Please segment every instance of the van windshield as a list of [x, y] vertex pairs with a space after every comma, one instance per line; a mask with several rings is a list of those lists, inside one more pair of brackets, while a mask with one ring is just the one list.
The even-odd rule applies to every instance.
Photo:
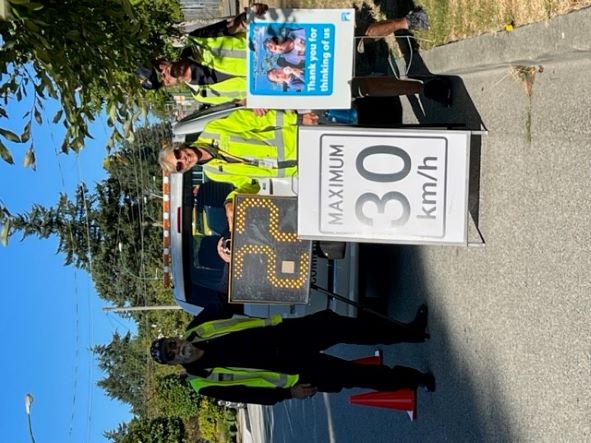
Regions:
[[217, 244], [221, 237], [229, 235], [224, 203], [227, 196], [233, 189], [232, 185], [224, 183], [205, 181], [200, 166], [183, 175], [183, 210], [182, 231], [184, 274], [187, 287], [191, 287], [191, 298], [196, 299], [195, 303], [202, 306], [208, 300], [197, 301], [200, 297], [200, 288], [211, 290], [202, 292], [210, 297], [210, 291], [227, 294], [228, 288], [228, 265], [217, 255]]

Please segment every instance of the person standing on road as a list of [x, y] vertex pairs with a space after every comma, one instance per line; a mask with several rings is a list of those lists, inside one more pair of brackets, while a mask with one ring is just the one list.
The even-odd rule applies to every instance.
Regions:
[[[213, 105], [234, 102], [242, 104], [246, 96], [246, 65], [247, 43], [246, 34], [247, 16], [245, 12], [231, 19], [222, 21], [194, 31], [188, 34], [188, 43], [178, 60], [173, 62], [166, 59], [155, 60], [153, 73], [143, 84], [146, 89], [158, 89], [163, 86], [186, 85], [191, 91], [195, 100], [201, 103]], [[255, 3], [248, 8], [257, 16], [262, 16], [268, 9], [267, 4]]]
[[259, 189], [258, 178], [289, 177], [297, 175], [297, 132], [298, 124], [317, 124], [318, 116], [313, 113], [299, 115], [293, 111], [279, 111], [271, 110], [262, 116], [257, 116], [256, 110], [240, 109], [234, 111], [227, 116], [208, 123], [196, 142], [189, 146], [167, 147], [160, 152], [159, 159], [162, 168], [170, 172], [186, 172], [197, 164], [202, 165], [204, 173], [210, 180], [232, 184], [235, 188], [226, 198], [225, 207], [231, 232], [233, 213], [233, 197], [239, 193], [257, 193]]
[[[227, 22], [221, 22], [195, 31], [189, 34], [189, 44], [182, 53], [180, 59], [174, 62], [163, 59], [156, 62], [157, 75], [161, 79], [144, 82], [146, 88], [150, 89], [181, 84], [185, 84], [191, 89], [194, 99], [202, 103], [211, 104], [220, 104], [232, 102], [245, 106], [246, 90], [247, 59], [246, 14], [241, 14]], [[443, 77], [438, 77], [424, 82], [409, 80], [403, 80], [389, 76], [370, 77], [354, 77], [351, 82], [352, 96], [357, 97], [382, 97], [421, 94], [446, 106], [450, 105], [452, 92], [450, 81]], [[380, 39], [400, 29], [426, 29], [429, 25], [428, 15], [420, 8], [416, 8], [403, 18], [384, 20], [370, 24], [361, 34], [369, 38]], [[249, 9], [257, 16], [263, 15], [268, 9], [267, 4], [255, 3]], [[276, 51], [291, 39], [268, 47]], [[256, 115], [264, 115], [265, 109], [256, 110]]]
[[183, 338], [163, 338], [153, 341], [150, 350], [151, 356], [157, 363], [183, 366], [188, 374], [188, 382], [198, 393], [221, 400], [269, 405], [292, 398], [306, 399], [318, 392], [338, 393], [344, 388], [358, 387], [379, 390], [415, 389], [421, 387], [430, 392], [436, 391], [434, 374], [403, 366], [364, 365], [342, 359], [320, 352], [338, 343], [367, 344], [422, 343], [430, 336], [425, 331], [427, 320], [427, 307], [423, 304], [419, 309], [415, 320], [407, 324], [376, 318], [370, 320], [342, 317], [329, 310], [296, 319], [283, 319], [278, 315], [267, 319], [249, 318], [235, 318], [191, 324]]

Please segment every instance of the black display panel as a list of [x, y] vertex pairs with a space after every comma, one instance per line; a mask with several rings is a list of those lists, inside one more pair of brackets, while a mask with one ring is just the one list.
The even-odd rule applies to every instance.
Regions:
[[307, 304], [309, 295], [311, 255], [311, 241], [297, 239], [297, 197], [288, 197], [249, 195], [239, 195], [235, 198], [234, 221], [232, 236], [232, 260], [230, 271], [229, 301], [236, 303], [268, 303]]

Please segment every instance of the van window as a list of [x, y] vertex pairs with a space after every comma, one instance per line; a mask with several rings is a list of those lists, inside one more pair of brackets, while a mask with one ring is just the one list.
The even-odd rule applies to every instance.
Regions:
[[228, 228], [224, 205], [226, 197], [234, 188], [231, 184], [208, 181], [204, 181], [201, 167], [196, 167], [183, 175], [183, 217], [182, 221], [183, 263], [186, 287], [191, 287], [192, 298], [199, 298], [200, 287], [208, 290], [202, 292], [210, 297], [210, 290], [227, 295], [228, 287], [228, 265], [217, 255], [217, 242], [222, 235], [228, 236]]

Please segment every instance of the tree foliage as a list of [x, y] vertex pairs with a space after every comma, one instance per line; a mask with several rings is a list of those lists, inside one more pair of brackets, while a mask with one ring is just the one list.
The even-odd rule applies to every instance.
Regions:
[[0, 204], [0, 237], [6, 243], [11, 235], [20, 232], [24, 238], [33, 234], [43, 239], [55, 234], [59, 240], [58, 252], [65, 253], [65, 262], [89, 271], [100, 296], [119, 306], [145, 304], [160, 298], [158, 291], [163, 291], [160, 280], [162, 263], [162, 227], [161, 172], [157, 159], [161, 140], [171, 136], [168, 124], [160, 124], [138, 129], [134, 143], [124, 142], [104, 161], [110, 175], [97, 184], [93, 193], [81, 184], [71, 200], [64, 194], [60, 195], [58, 203], [52, 207], [34, 205], [28, 213], [14, 215]]
[[[179, 34], [174, 26], [181, 16], [178, 0], [42, 0], [9, 0], [13, 19], [0, 21], [0, 35], [4, 43], [0, 49], [0, 95], [5, 105], [11, 100], [22, 101], [28, 92], [33, 94], [31, 109], [23, 118], [23, 132], [16, 134], [0, 127], [0, 155], [7, 163], [13, 163], [12, 155], [2, 140], [26, 144], [29, 148], [24, 164], [35, 165], [32, 132], [33, 119], [40, 125], [43, 120], [43, 104], [49, 97], [60, 101], [61, 107], [52, 119], [53, 124], [61, 122], [66, 129], [61, 151], [81, 150], [87, 137], [91, 137], [88, 126], [103, 109], [107, 109], [108, 123], [113, 129], [110, 146], [125, 139], [132, 142], [134, 122], [151, 107], [135, 75], [136, 68], [155, 57], [172, 51], [168, 39]], [[4, 109], [0, 108], [0, 119], [9, 117]]]
[[134, 413], [139, 414], [145, 413], [146, 404], [144, 394], [144, 385], [146, 373], [146, 361], [148, 357], [146, 348], [137, 337], [132, 337], [129, 332], [123, 337], [116, 331], [110, 344], [104, 345], [97, 345], [92, 349], [98, 358], [98, 367], [108, 375], [99, 381], [97, 385], [104, 389], [111, 398], [130, 404]]
[[154, 406], [160, 415], [167, 417], [179, 417], [185, 420], [191, 419], [196, 416], [198, 407], [200, 402], [200, 397], [186, 381], [183, 377], [178, 374], [157, 375], [155, 385], [156, 391], [156, 395], [153, 400]]
[[162, 182], [162, 175], [157, 159], [161, 139], [171, 138], [169, 125], [160, 124], [138, 129], [134, 143], [125, 142], [104, 161], [110, 177], [96, 185], [97, 215], [97, 224], [103, 227], [105, 234], [95, 254], [92, 276], [98, 291], [102, 297], [122, 306], [127, 302], [135, 305], [149, 302], [154, 283], [161, 288], [160, 278], [158, 272], [162, 267], [162, 202], [161, 198]]
[[235, 411], [220, 406], [211, 398], [203, 397], [199, 407], [199, 413], [198, 418], [199, 430], [203, 438], [209, 441], [229, 441], [231, 436], [235, 433], [235, 421], [236, 415]]
[[90, 195], [85, 185], [81, 184], [76, 188], [74, 200], [70, 200], [66, 194], [60, 194], [58, 202], [54, 207], [50, 208], [35, 204], [28, 213], [12, 215], [8, 209], [0, 205], [0, 223], [2, 223], [2, 242], [6, 244], [10, 235], [19, 230], [24, 238], [31, 235], [35, 235], [41, 238], [47, 238], [51, 235], [57, 235], [59, 239], [58, 251], [66, 254], [65, 263], [74, 265], [80, 268], [88, 269], [90, 257], [97, 247], [101, 240], [101, 234], [92, 218], [92, 209], [94, 201], [94, 196]]
[[177, 417], [159, 417], [154, 419], [142, 418], [134, 418], [128, 423], [119, 425], [117, 429], [113, 431], [105, 432], [104, 436], [115, 443], [185, 443], [185, 432], [183, 423], [181, 419]]

